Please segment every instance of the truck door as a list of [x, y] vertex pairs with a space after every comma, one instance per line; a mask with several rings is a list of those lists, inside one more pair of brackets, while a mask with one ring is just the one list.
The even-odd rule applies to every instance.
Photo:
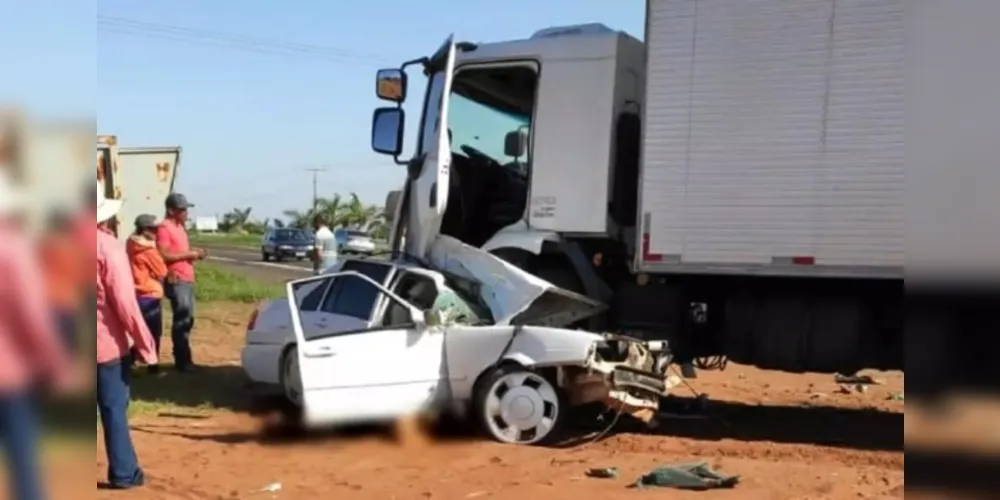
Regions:
[[452, 86], [456, 47], [450, 36], [431, 58], [430, 65], [435, 72], [431, 74], [425, 98], [423, 118], [420, 129], [420, 140], [416, 161], [421, 161], [419, 174], [408, 182], [406, 225], [403, 247], [405, 253], [422, 258], [426, 255], [428, 248], [440, 230], [448, 199], [451, 161], [450, 144], [447, 121], [449, 98]]

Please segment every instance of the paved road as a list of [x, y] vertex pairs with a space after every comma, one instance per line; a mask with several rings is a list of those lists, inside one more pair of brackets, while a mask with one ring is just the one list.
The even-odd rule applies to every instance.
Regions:
[[212, 244], [203, 246], [209, 251], [208, 260], [235, 273], [245, 276], [256, 281], [267, 283], [282, 284], [291, 279], [307, 277], [311, 272], [311, 262], [305, 261], [262, 262], [259, 249], [227, 245], [221, 245]]

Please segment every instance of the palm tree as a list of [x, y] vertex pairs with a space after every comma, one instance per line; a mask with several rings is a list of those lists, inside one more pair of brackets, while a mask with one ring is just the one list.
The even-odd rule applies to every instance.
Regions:
[[250, 215], [252, 211], [252, 207], [246, 207], [242, 209], [238, 208], [233, 208], [231, 211], [224, 214], [220, 229], [221, 229], [225, 232], [242, 232], [250, 220]]

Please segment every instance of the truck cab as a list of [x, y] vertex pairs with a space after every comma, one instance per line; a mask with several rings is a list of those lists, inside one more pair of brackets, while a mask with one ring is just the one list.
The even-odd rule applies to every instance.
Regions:
[[[639, 40], [599, 24], [544, 29], [526, 39], [485, 44], [454, 43], [449, 39], [433, 57], [378, 73], [378, 96], [397, 105], [376, 110], [373, 126], [373, 147], [398, 159], [401, 152], [407, 65], [419, 63], [429, 75], [416, 147], [412, 161], [397, 161], [409, 168], [403, 211], [415, 221], [407, 228], [407, 252], [420, 254], [427, 241], [422, 231], [444, 234], [492, 252], [510, 250], [539, 255], [545, 242], [556, 243], [562, 233], [585, 238], [615, 238], [634, 225], [638, 138], [637, 119], [642, 90], [644, 50]], [[622, 116], [635, 116], [627, 146], [620, 146]], [[632, 194], [616, 192], [616, 177], [631, 177]], [[404, 225], [404, 217], [393, 217], [395, 228]]]

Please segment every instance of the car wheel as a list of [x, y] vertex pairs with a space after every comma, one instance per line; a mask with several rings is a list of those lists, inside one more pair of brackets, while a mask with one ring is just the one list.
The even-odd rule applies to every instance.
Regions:
[[281, 385], [285, 399], [295, 407], [301, 407], [302, 403], [302, 393], [301, 378], [298, 365], [297, 349], [293, 346], [285, 351], [280, 362]]
[[261, 254], [262, 261], [266, 262], [270, 260], [270, 256], [269, 255], [266, 251], [262, 249]]
[[565, 420], [567, 411], [566, 399], [559, 388], [545, 376], [518, 365], [502, 365], [486, 375], [480, 384], [475, 397], [475, 411], [482, 427], [493, 439], [502, 443], [527, 445], [540, 444], [552, 441]]

